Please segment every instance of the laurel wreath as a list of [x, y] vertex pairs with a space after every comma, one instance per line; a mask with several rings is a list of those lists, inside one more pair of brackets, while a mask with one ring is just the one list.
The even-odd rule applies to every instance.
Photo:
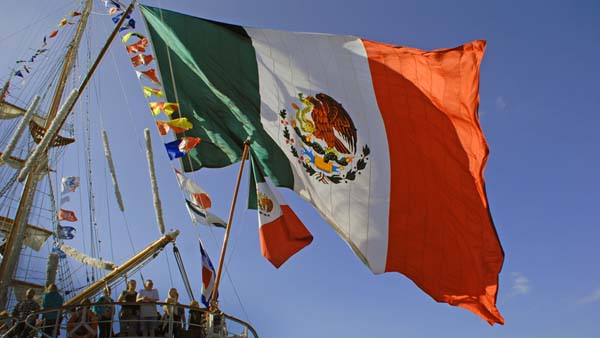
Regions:
[[[348, 182], [356, 179], [356, 175], [366, 168], [368, 160], [368, 155], [370, 155], [370, 149], [367, 145], [363, 146], [360, 158], [357, 160], [356, 165], [343, 175], [334, 174], [330, 175], [321, 172], [317, 172], [314, 168], [302, 160], [294, 144], [294, 140], [291, 136], [287, 120], [287, 111], [283, 108], [280, 112], [281, 122], [284, 126], [283, 133], [286, 143], [290, 145], [290, 149], [292, 154], [301, 164], [309, 176], [313, 176], [319, 181], [326, 184], [331, 183], [337, 184], [343, 181]], [[319, 143], [311, 141], [307, 135], [302, 134], [301, 130], [297, 126], [293, 126], [293, 130], [303, 143], [311, 148], [323, 157], [326, 163], [333, 161], [342, 166], [346, 166], [352, 162], [352, 158], [347, 156], [338, 157], [337, 155], [331, 152], [327, 153]]]

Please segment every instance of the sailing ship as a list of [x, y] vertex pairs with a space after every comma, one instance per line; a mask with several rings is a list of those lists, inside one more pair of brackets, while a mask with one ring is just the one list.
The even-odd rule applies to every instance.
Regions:
[[[445, 294], [420, 276], [430, 272], [404, 270], [400, 261], [384, 260], [389, 238], [372, 236], [345, 226], [333, 201], [340, 197], [332, 187], [346, 189], [348, 223], [367, 215], [367, 222], [387, 225], [386, 207], [390, 202], [391, 173], [378, 165], [387, 142], [375, 138], [385, 126], [370, 125], [356, 114], [356, 104], [367, 105], [347, 92], [345, 96], [326, 86], [329, 92], [321, 92], [312, 76], [298, 75], [300, 80], [290, 79], [289, 97], [271, 107], [268, 96], [278, 91], [249, 94], [237, 102], [234, 93], [264, 84], [263, 73], [279, 69], [275, 59], [259, 59], [277, 50], [269, 45], [283, 33], [212, 22], [152, 7], [141, 7], [141, 12], [132, 12], [135, 2], [127, 6], [118, 1], [104, 1], [106, 15], [96, 18], [110, 23], [107, 41], [97, 48], [99, 54], [79, 52], [92, 11], [92, 0], [85, 0], [81, 8], [72, 8], [54, 29], [45, 34], [28, 58], [18, 59], [0, 92], [3, 124], [2, 154], [1, 229], [4, 233], [3, 258], [0, 268], [0, 302], [8, 310], [23, 298], [23, 290], [34, 287], [40, 295], [45, 285], [56, 282], [66, 297], [64, 312], [70, 319], [81, 301], [98, 296], [106, 286], [122, 287], [127, 279], [144, 276], [144, 266], [162, 258], [166, 246], [174, 245], [175, 264], [165, 259], [170, 277], [176, 265], [190, 300], [196, 299], [181, 256], [174, 243], [180, 232], [191, 238], [207, 230], [214, 236], [219, 226], [226, 229], [209, 308], [204, 310], [210, 318], [207, 329], [215, 336], [258, 336], [247, 322], [222, 312], [216, 299], [242, 173], [246, 157], [251, 159], [249, 207], [259, 209], [261, 252], [277, 268], [298, 251], [310, 244], [313, 238], [277, 192], [277, 187], [290, 187], [315, 206], [372, 272], [401, 271], [437, 300], [467, 308], [492, 323], [504, 321], [494, 306], [503, 254], [488, 213], [481, 174], [487, 150], [484, 139], [466, 173], [481, 179], [463, 190], [486, 203], [469, 209], [468, 227], [483, 224], [481, 235], [488, 249], [484, 264], [471, 256], [459, 264], [471, 263], [489, 268], [478, 285], [467, 285], [477, 292]], [[122, 86], [118, 69], [98, 77], [102, 80], [112, 77], [112, 88], [102, 88], [95, 81], [94, 75], [114, 40], [124, 45], [122, 51], [138, 79], [151, 114], [159, 117], [156, 124], [171, 159], [171, 178], [155, 173], [156, 157], [149, 132], [142, 133], [140, 119], [129, 104], [124, 104], [115, 115], [103, 99], [128, 91]], [[207, 195], [190, 177], [198, 168], [222, 167], [241, 162], [232, 205], [227, 222], [211, 213]], [[201, 35], [206, 41], [208, 63], [225, 72], [212, 74], [191, 52], [197, 52], [184, 33], [188, 22], [213, 35]], [[168, 230], [173, 200], [179, 199], [191, 217], [191, 223], [207, 222], [208, 228], [181, 227]], [[317, 48], [322, 40], [341, 45], [360, 56], [359, 48], [384, 48], [356, 37], [314, 36]], [[226, 61], [227, 52], [256, 57], [260, 75], [247, 81], [248, 73], [237, 66], [246, 62], [237, 57]], [[119, 130], [136, 136], [118, 139], [117, 148], [134, 148], [125, 166], [114, 160], [115, 143], [108, 139]], [[478, 64], [486, 43], [474, 42], [459, 50], [474, 53], [474, 79], [478, 81]], [[374, 202], [361, 203], [354, 191], [373, 191], [389, 189], [382, 196], [372, 193]], [[282, 48], [300, 53], [306, 36], [299, 34], [294, 37], [299, 46]], [[281, 177], [275, 163], [298, 163]], [[224, 46], [223, 60], [218, 54], [210, 54], [216, 40]], [[169, 179], [179, 187], [165, 193], [160, 183]], [[145, 192], [122, 190], [125, 176], [127, 189], [142, 182]], [[432, 99], [427, 109], [444, 111], [444, 104]], [[474, 106], [473, 132], [478, 132], [475, 96], [469, 104]], [[285, 224], [285, 230], [269, 234], [270, 224]], [[48, 69], [38, 81], [34, 76], [34, 70]], [[152, 204], [141, 204], [139, 196], [152, 197]], [[259, 106], [259, 115], [253, 117], [243, 109], [252, 110]], [[140, 30], [142, 12], [149, 31]], [[322, 68], [325, 78], [339, 75]], [[74, 78], [68, 74], [73, 70], [82, 72]], [[427, 90], [405, 87], [421, 94]], [[142, 220], [138, 209], [148, 210]], [[365, 137], [364, 128], [371, 128], [369, 138]], [[134, 209], [135, 221], [126, 216]], [[66, 170], [62, 162], [75, 163]], [[239, 82], [224, 79], [232, 74]], [[452, 173], [464, 184], [461, 173]], [[322, 199], [329, 200], [330, 206], [323, 207]], [[450, 280], [462, 279], [450, 272]], [[97, 157], [98, 143], [104, 154]], [[160, 238], [149, 240], [150, 232]], [[79, 228], [67, 222], [80, 222]], [[479, 294], [482, 282], [487, 288]], [[382, 230], [372, 226], [373, 234]], [[433, 124], [448, 124], [437, 119]]]
[[[121, 194], [116, 170], [120, 165], [113, 160], [109, 139], [111, 123], [103, 110], [91, 108], [91, 93], [101, 91], [101, 86], [90, 84], [95, 72], [113, 41], [123, 38], [122, 31], [136, 27], [132, 12], [135, 1], [127, 7], [116, 1], [100, 6], [87, 0], [68, 9], [59, 23], [37, 39], [38, 45], [28, 57], [16, 60], [0, 91], [0, 116], [2, 124], [2, 170], [1, 217], [2, 246], [0, 308], [10, 311], [27, 296], [25, 290], [34, 290], [38, 303], [47, 286], [55, 283], [66, 301], [58, 314], [65, 317], [62, 333], [72, 337], [82, 327], [90, 327], [93, 320], [89, 317], [76, 325], [64, 325], [76, 316], [79, 304], [101, 295], [106, 287], [121, 288], [125, 282], [138, 276], [144, 279], [143, 268], [155, 259], [165, 259], [167, 246], [173, 246], [175, 262], [166, 261], [171, 274], [176, 265], [185, 280], [178, 285], [184, 285], [190, 301], [196, 299], [183, 266], [183, 260], [175, 242], [181, 230], [166, 229], [161, 215], [156, 215], [160, 230], [150, 242], [144, 231], [129, 224], [125, 207], [137, 209], [134, 193], [127, 199], [127, 189]], [[210, 307], [213, 315], [208, 315], [208, 309], [203, 309], [211, 319], [205, 333], [217, 336], [241, 337], [258, 336], [249, 324], [219, 311], [217, 300], [213, 299]], [[95, 5], [111, 15], [97, 15], [95, 25], [107, 26], [97, 21], [106, 20], [112, 27], [100, 47], [90, 46], [89, 20]], [[95, 159], [97, 130], [91, 128], [100, 122], [103, 157]], [[130, 249], [115, 248], [119, 237], [129, 236]], [[39, 330], [42, 335], [49, 336], [42, 326], [26, 321], [26, 330]], [[172, 336], [175, 325], [171, 320], [164, 334]], [[160, 210], [159, 195], [155, 190], [154, 209]], [[15, 335], [19, 326], [15, 325], [2, 335]], [[211, 215], [204, 206], [195, 206], [196, 211]], [[138, 154], [152, 154], [151, 144]], [[120, 225], [110, 224], [116, 212]], [[202, 296], [205, 305], [210, 301], [211, 293]], [[87, 40], [88, 49], [97, 48], [86, 53], [82, 42]], [[153, 177], [154, 159], [148, 158]], [[112, 194], [105, 195], [110, 180]], [[221, 221], [215, 215], [204, 220]], [[106, 170], [98, 176], [98, 168]], [[113, 263], [108, 257], [122, 261]], [[92, 62], [92, 53], [98, 54]], [[90, 332], [79, 333], [86, 337]], [[98, 200], [103, 195], [107, 201]], [[156, 186], [155, 177], [151, 182]]]

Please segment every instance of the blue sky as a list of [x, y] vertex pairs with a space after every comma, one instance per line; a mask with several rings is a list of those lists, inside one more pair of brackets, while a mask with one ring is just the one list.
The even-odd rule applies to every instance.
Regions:
[[[287, 30], [350, 34], [380, 41], [426, 49], [452, 47], [474, 39], [487, 39], [488, 45], [481, 70], [481, 93], [480, 120], [491, 151], [485, 175], [490, 208], [507, 257], [500, 278], [498, 306], [506, 321], [505, 326], [491, 326], [468, 311], [436, 303], [401, 274], [372, 275], [347, 246], [308, 204], [291, 194], [284, 196], [314, 235], [314, 242], [276, 271], [259, 253], [256, 212], [244, 210], [248, 171], [242, 184], [241, 198], [232, 229], [231, 246], [226, 259], [229, 273], [222, 278], [221, 309], [252, 323], [261, 337], [373, 337], [377, 336], [448, 337], [598, 337], [597, 321], [600, 316], [600, 247], [597, 243], [600, 236], [600, 165], [599, 154], [600, 94], [598, 83], [600, 42], [600, 3], [592, 1], [458, 1], [299, 1], [148, 1], [142, 2], [208, 18], [243, 25]], [[98, 129], [102, 115], [110, 137], [126, 208], [125, 218], [116, 208], [102, 153], [99, 132], [92, 134], [93, 159], [99, 166], [93, 171], [102, 252], [106, 258], [121, 262], [132, 252], [123, 224], [129, 223], [137, 250], [157, 237], [142, 141], [142, 129], [154, 124], [121, 43], [115, 43], [93, 82], [89, 107], [92, 127]], [[24, 0], [3, 5], [0, 24], [0, 79], [5, 79], [16, 59], [28, 54], [71, 8], [69, 0], [45, 1]], [[161, 141], [151, 128], [167, 228], [179, 228], [184, 233], [178, 241], [189, 274], [199, 295], [199, 256], [196, 238], [201, 235], [216, 265], [223, 231], [192, 228], [166, 154], [161, 154]], [[212, 195], [216, 213], [226, 219], [237, 167], [220, 170], [206, 170], [192, 176]], [[143, 270], [144, 276], [155, 280], [163, 298], [171, 284], [184, 291], [169, 247], [168, 260], [161, 256]], [[69, 148], [59, 169], [61, 175], [82, 175], [83, 141]], [[112, 25], [100, 1], [95, 1], [91, 38], [94, 47]], [[81, 113], [70, 120], [76, 125], [84, 120]], [[72, 245], [82, 248], [82, 235]], [[83, 216], [88, 212], [80, 206], [75, 208]], [[106, 232], [109, 223], [112, 227], [112, 239]]]

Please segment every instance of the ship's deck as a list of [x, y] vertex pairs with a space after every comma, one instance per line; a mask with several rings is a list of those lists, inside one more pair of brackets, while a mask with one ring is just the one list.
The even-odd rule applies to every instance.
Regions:
[[[134, 319], [119, 319], [116, 314], [111, 318], [99, 319], [93, 310], [93, 306], [66, 306], [61, 308], [44, 310], [31, 313], [22, 320], [12, 317], [1, 318], [1, 322], [0, 337], [15, 337], [20, 334], [30, 337], [52, 338], [57, 337], [89, 338], [96, 337], [143, 337], [139, 335], [132, 335], [130, 330], [128, 335], [119, 333], [126, 327], [137, 327], [136, 333], [140, 334], [139, 327], [147, 321], [157, 328], [155, 338], [187, 337], [224, 338], [259, 338], [252, 326], [244, 321], [219, 311], [210, 311], [204, 308], [193, 308], [187, 305], [158, 303], [149, 303], [161, 307], [166, 306], [172, 309], [179, 308], [184, 310], [186, 321], [175, 321], [172, 315], [157, 314], [157, 318], [148, 320]], [[119, 313], [119, 309], [124, 305], [136, 306], [140, 303], [103, 303], [92, 305], [99, 306], [113, 307], [115, 314]], [[199, 323], [190, 323], [190, 311], [197, 311], [202, 319]], [[62, 319], [55, 324], [48, 322], [47, 317], [54, 317]], [[168, 312], [174, 314], [173, 310]], [[107, 335], [100, 336], [103, 333]]]

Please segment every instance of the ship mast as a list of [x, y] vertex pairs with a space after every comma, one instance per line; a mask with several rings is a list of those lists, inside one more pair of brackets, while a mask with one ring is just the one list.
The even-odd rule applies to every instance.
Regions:
[[[43, 175], [43, 170], [46, 168], [47, 154], [44, 154], [43, 159], [33, 166], [26, 180], [22, 193], [17, 212], [15, 216], [14, 224], [7, 239], [5, 249], [5, 255], [0, 266], [0, 309], [5, 309], [8, 303], [9, 287], [11, 286], [14, 273], [20, 257], [21, 250], [23, 245], [24, 233], [31, 209], [34, 196], [38, 183]], [[61, 73], [48, 113], [45, 128], [48, 128], [55, 117], [57, 113], [59, 105], [65, 89], [66, 81], [70, 74], [77, 57], [77, 53], [92, 7], [92, 0], [86, 0], [84, 9], [72, 42], [70, 45], [65, 57], [65, 61]]]
[[[0, 310], [5, 309], [8, 303], [9, 290], [23, 243], [26, 222], [28, 220], [34, 195], [38, 182], [44, 173], [45, 163], [47, 159], [47, 153], [43, 153], [42, 160], [33, 165], [26, 180], [13, 226], [7, 240], [5, 248], [5, 257], [0, 264]], [[51, 126], [57, 116], [59, 104], [64, 92], [65, 84], [76, 58], [77, 52], [92, 6], [92, 0], [87, 0], [73, 40], [66, 55], [66, 61], [63, 67], [58, 85], [47, 117], [46, 129]], [[116, 36], [128, 15], [132, 10], [137, 0], [133, 0], [125, 11], [97, 57], [78, 89], [73, 92], [69, 99], [73, 101], [65, 104], [64, 110], [66, 110], [65, 118], [71, 111], [109, 47]], [[58, 131], [64, 123], [64, 119], [59, 124]]]

